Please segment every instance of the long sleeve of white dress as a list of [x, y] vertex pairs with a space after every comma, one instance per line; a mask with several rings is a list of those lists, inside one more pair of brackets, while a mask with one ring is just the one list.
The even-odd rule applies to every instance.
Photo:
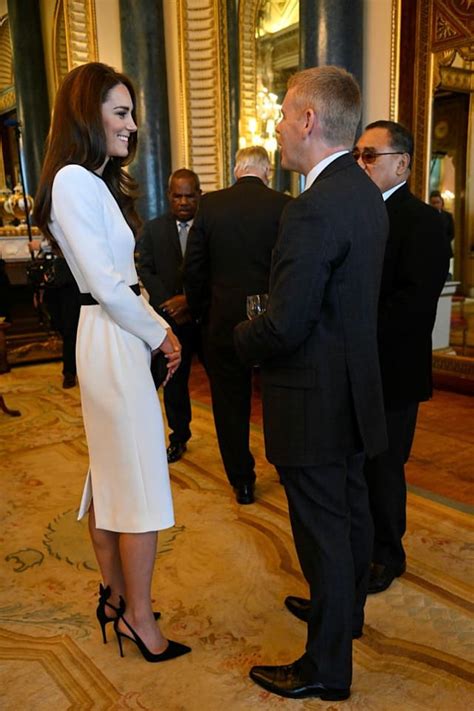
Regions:
[[52, 207], [50, 228], [61, 248], [82, 293], [90, 292], [112, 319], [121, 327], [146, 342], [152, 350], [158, 348], [166, 336], [167, 322], [156, 313], [143, 298], [136, 296], [128, 286], [138, 281], [133, 259], [134, 243], [133, 235], [108, 187], [102, 179], [79, 165], [68, 165], [58, 171], [53, 182], [52, 195]]

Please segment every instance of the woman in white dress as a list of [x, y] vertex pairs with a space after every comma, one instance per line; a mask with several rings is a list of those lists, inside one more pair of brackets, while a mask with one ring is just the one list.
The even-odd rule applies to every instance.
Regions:
[[82, 305], [77, 340], [77, 362], [84, 422], [89, 450], [90, 464], [79, 512], [79, 518], [89, 511], [89, 530], [103, 580], [97, 612], [105, 643], [107, 624], [113, 621], [122, 656], [122, 638], [133, 640], [148, 661], [159, 662], [190, 652], [189, 647], [167, 640], [156, 623], [151, 604], [151, 587], [158, 531], [173, 526], [174, 519], [161, 411], [150, 370], [151, 357], [161, 351], [166, 355], [169, 379], [180, 364], [180, 345], [169, 326], [139, 294], [134, 261], [135, 234], [141, 222], [134, 208], [135, 183], [122, 168], [135, 156], [137, 137], [134, 88], [128, 78], [102, 63], [88, 63], [69, 72], [58, 90], [35, 209], [36, 222], [46, 236], [59, 246], [80, 288]]

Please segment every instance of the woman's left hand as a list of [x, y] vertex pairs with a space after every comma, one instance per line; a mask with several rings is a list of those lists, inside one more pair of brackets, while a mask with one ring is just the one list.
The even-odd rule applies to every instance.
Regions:
[[170, 379], [175, 373], [181, 362], [181, 344], [171, 328], [168, 328], [166, 337], [158, 349], [153, 351], [152, 356], [156, 355], [159, 351], [163, 352], [168, 362], [167, 361], [168, 374], [162, 385], [166, 385]]

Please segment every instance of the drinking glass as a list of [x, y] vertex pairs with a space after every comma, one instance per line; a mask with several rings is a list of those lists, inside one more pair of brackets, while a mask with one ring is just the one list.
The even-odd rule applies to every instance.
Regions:
[[246, 305], [247, 315], [250, 320], [265, 313], [267, 307], [268, 299], [268, 294], [259, 294], [251, 295], [247, 296]]

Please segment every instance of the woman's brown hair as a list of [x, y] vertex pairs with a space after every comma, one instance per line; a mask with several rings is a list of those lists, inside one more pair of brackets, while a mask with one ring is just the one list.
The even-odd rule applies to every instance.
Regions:
[[[51, 124], [46, 146], [46, 153], [35, 201], [34, 216], [37, 225], [45, 236], [54, 242], [48, 226], [50, 220], [52, 185], [56, 174], [64, 165], [77, 164], [94, 171], [101, 167], [107, 158], [105, 133], [102, 116], [102, 104], [106, 101], [110, 90], [118, 84], [123, 84], [129, 91], [133, 105], [132, 116], [136, 124], [136, 95], [131, 81], [124, 75], [103, 63], [93, 62], [78, 66], [66, 75], [57, 92]], [[134, 205], [137, 192], [137, 184], [122, 168], [132, 161], [136, 152], [137, 132], [129, 136], [129, 151], [126, 158], [110, 157], [104, 169], [102, 176], [118, 203], [133, 232], [137, 234], [141, 222]]]

